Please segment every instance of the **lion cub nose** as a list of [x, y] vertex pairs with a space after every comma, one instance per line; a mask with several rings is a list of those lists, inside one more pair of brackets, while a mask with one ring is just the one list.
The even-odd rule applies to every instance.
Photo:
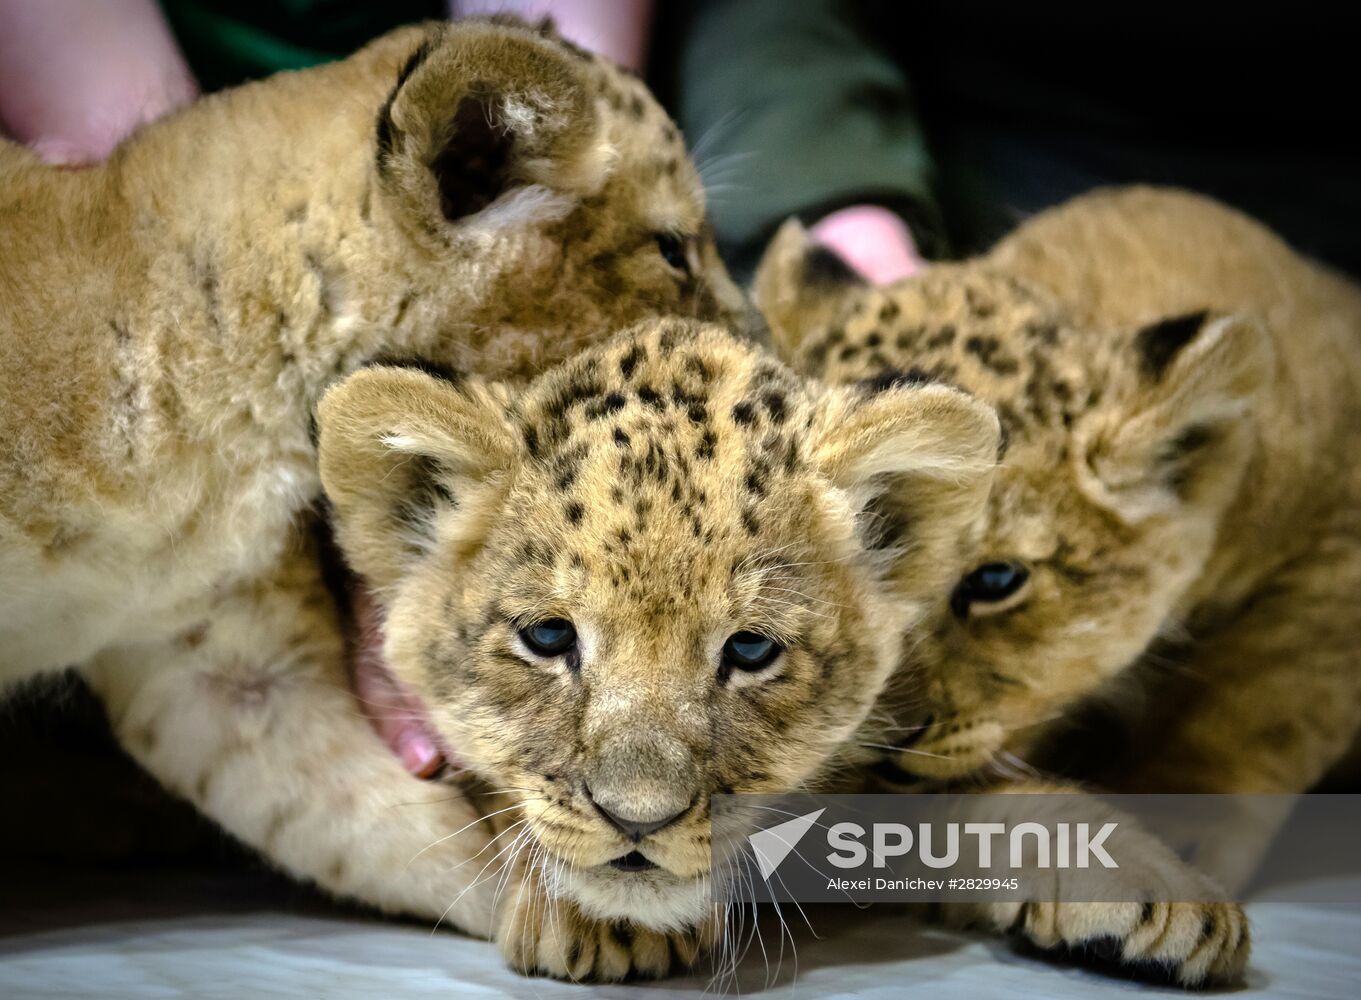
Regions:
[[673, 805], [670, 812], [658, 818], [655, 814], [662, 809], [646, 810], [635, 805], [626, 805], [602, 793], [599, 797], [587, 785], [585, 791], [596, 810], [610, 823], [634, 842], [640, 841], [643, 837], [668, 827], [688, 812], [692, 803], [687, 803], [677, 811]]

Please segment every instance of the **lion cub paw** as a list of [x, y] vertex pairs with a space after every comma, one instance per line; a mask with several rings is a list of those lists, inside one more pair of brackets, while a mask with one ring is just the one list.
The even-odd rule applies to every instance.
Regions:
[[1112, 903], [1106, 902], [1030, 902], [990, 905], [986, 921], [1007, 930], [1043, 952], [1060, 954], [1139, 978], [1194, 987], [1229, 984], [1242, 979], [1251, 947], [1247, 918], [1239, 904], [1229, 902]]
[[706, 932], [698, 928], [666, 933], [625, 921], [607, 921], [585, 916], [575, 904], [561, 899], [546, 899], [542, 893], [521, 893], [501, 923], [496, 939], [509, 965], [523, 974], [547, 976], [579, 982], [605, 982], [659, 978], [686, 970], [696, 963]]

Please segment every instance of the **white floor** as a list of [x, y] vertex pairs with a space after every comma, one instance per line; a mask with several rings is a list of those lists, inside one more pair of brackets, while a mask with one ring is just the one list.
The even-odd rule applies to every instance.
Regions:
[[[821, 939], [799, 930], [797, 970], [787, 942], [780, 972], [769, 988], [760, 949], [753, 947], [738, 981], [716, 990], [707, 975], [644, 985], [597, 988], [518, 977], [504, 970], [491, 944], [342, 912], [259, 873], [59, 873], [31, 869], [0, 880], [0, 999], [38, 998], [312, 998], [539, 997], [685, 997], [697, 1000], [706, 992], [784, 1000], [832, 997], [1085, 998], [1179, 995], [1174, 991], [1115, 980], [1017, 955], [1002, 942], [958, 936], [922, 926], [892, 910], [825, 909], [811, 915]], [[1252, 908], [1255, 942], [1252, 972], [1243, 997], [1361, 997], [1361, 907], [1263, 903]], [[772, 966], [778, 959], [777, 926], [766, 928]]]

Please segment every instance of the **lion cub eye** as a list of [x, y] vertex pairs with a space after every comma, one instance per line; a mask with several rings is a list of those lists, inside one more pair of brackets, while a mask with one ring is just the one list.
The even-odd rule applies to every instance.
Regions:
[[953, 591], [950, 601], [951, 610], [959, 618], [966, 618], [971, 610], [983, 614], [1004, 610], [1012, 605], [1011, 599], [1017, 596], [1029, 578], [1029, 571], [1023, 566], [1013, 562], [994, 562], [981, 565], [962, 578]]
[[531, 651], [540, 656], [547, 657], [555, 657], [568, 652], [576, 645], [577, 635], [573, 624], [565, 619], [553, 618], [532, 624], [518, 631], [520, 638]]
[[783, 650], [779, 644], [767, 637], [750, 631], [740, 631], [727, 638], [722, 650], [723, 665], [728, 668], [751, 672], [760, 670], [771, 664]]
[[691, 270], [690, 262], [687, 252], [686, 239], [671, 233], [657, 233], [656, 240], [659, 252], [668, 265], [684, 273], [689, 274]]

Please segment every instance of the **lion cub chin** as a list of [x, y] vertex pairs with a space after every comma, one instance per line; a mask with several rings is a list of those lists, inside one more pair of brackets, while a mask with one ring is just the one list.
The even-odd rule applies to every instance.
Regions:
[[482, 797], [500, 840], [465, 877], [503, 885], [495, 933], [511, 963], [526, 971], [600, 980], [671, 971], [723, 934], [726, 908], [715, 910], [709, 883], [747, 831], [711, 819], [713, 795], [816, 787], [867, 756], [860, 743], [887, 739], [868, 714], [926, 609], [922, 597], [940, 592], [961, 569], [962, 529], [980, 517], [998, 446], [996, 417], [988, 407], [946, 386], [826, 386], [796, 374], [720, 327], [666, 319], [644, 323], [518, 387], [380, 364], [331, 388], [319, 405], [320, 469], [344, 555], [386, 608], [385, 659], [425, 704], [442, 736], [491, 797]]
[[[1345, 755], [1361, 724], [1361, 673], [1354, 664], [1361, 627], [1361, 464], [1361, 295], [1356, 287], [1302, 258], [1255, 222], [1204, 198], [1178, 191], [1137, 188], [1096, 193], [1039, 215], [980, 259], [935, 268], [884, 289], [861, 285], [790, 224], [769, 248], [755, 287], [780, 352], [799, 370], [836, 383], [883, 377], [888, 370], [913, 369], [917, 378], [957, 384], [997, 407], [1005, 433], [1000, 467], [964, 572], [939, 593], [921, 641], [914, 643], [885, 705], [914, 703], [900, 721], [913, 732], [895, 761], [903, 781], [1015, 776], [1033, 767], [1061, 770], [1116, 791], [1262, 793], [1306, 791]], [[1080, 935], [1048, 934], [1046, 945], [1114, 936], [1129, 962], [1146, 956], [1132, 941], [1179, 941], [1162, 959], [1183, 982], [1230, 977], [1242, 968], [1247, 940], [1205, 914], [1216, 933], [1161, 935], [1128, 915], [1097, 909], [1078, 919], [1047, 919]], [[1198, 844], [1197, 858], [1236, 884], [1248, 877], [1281, 815], [1248, 807], [1234, 842]]]

